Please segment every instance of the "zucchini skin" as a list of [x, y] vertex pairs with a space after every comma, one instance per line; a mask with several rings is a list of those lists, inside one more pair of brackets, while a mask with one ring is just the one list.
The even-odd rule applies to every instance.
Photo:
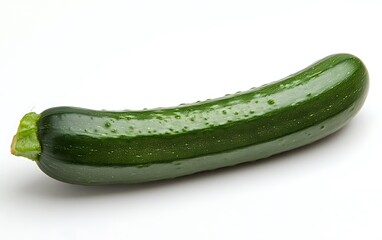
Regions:
[[361, 60], [351, 54], [336, 54], [327, 57], [300, 71], [279, 81], [257, 88], [216, 99], [173, 107], [134, 111], [100, 111], [70, 107], [58, 107], [48, 109], [41, 113], [38, 123], [38, 136], [41, 146], [41, 152], [37, 164], [46, 174], [60, 181], [76, 184], [91, 185], [118, 184], [146, 182], [177, 177], [238, 164], [264, 158], [314, 142], [340, 129], [357, 113], [364, 103], [368, 90], [369, 83], [367, 70]]

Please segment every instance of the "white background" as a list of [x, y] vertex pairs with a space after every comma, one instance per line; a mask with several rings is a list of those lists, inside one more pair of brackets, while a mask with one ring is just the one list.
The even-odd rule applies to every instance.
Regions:
[[[0, 239], [282, 239], [382, 239], [382, 189], [381, 128], [382, 49], [381, 45], [382, 5], [375, 1], [336, 0], [320, 1], [203, 1], [22, 1], [0, 0], [0, 102], [1, 106], [0, 145]], [[266, 160], [231, 168], [170, 181], [131, 186], [84, 187], [61, 183], [44, 175], [32, 161], [10, 155], [9, 147], [21, 116], [32, 110], [38, 112], [53, 106], [67, 105], [108, 110], [135, 109], [174, 105], [217, 97], [280, 79], [327, 55], [339, 52], [347, 52], [359, 56], [369, 69], [371, 83], [368, 99], [359, 113], [347, 127], [330, 137], [313, 145]]]

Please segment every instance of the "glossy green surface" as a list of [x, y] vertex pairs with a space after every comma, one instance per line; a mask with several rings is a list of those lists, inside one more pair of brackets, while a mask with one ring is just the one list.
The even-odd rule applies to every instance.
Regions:
[[274, 83], [217, 99], [169, 108], [162, 108], [138, 111], [111, 112], [65, 107], [52, 108], [42, 112], [38, 125], [38, 136], [42, 149], [38, 163], [39, 167], [50, 176], [62, 181], [79, 184], [106, 184], [143, 182], [176, 177], [250, 161], [266, 157], [304, 145], [322, 138], [342, 127], [353, 117], [363, 104], [368, 88], [368, 76], [366, 68], [358, 58], [347, 54], [336, 54], [328, 57], [291, 76]]

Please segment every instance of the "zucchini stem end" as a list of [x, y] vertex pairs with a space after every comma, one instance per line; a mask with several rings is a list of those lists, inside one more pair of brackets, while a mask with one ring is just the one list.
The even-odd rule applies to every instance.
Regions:
[[20, 122], [17, 132], [13, 138], [11, 146], [11, 153], [16, 156], [20, 156], [25, 157], [34, 161], [37, 161], [41, 152], [41, 146], [37, 134], [38, 129], [37, 125], [39, 118], [40, 120], [40, 115], [33, 112], [31, 112], [24, 115]]

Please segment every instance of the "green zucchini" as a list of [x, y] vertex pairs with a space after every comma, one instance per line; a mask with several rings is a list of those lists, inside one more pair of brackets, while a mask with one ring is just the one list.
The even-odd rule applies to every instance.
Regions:
[[367, 95], [369, 82], [367, 70], [361, 60], [351, 54], [336, 54], [327, 57], [292, 75], [273, 83], [216, 99], [173, 107], [134, 111], [100, 111], [71, 107], [59, 107], [47, 109], [40, 114], [30, 113], [25, 115], [13, 140], [11, 150], [13, 154], [26, 157], [36, 161], [41, 170], [51, 177], [64, 182], [87, 185], [106, 184], [137, 183], [172, 178], [238, 164], [263, 158], [314, 142], [340, 129], [359, 111]]

